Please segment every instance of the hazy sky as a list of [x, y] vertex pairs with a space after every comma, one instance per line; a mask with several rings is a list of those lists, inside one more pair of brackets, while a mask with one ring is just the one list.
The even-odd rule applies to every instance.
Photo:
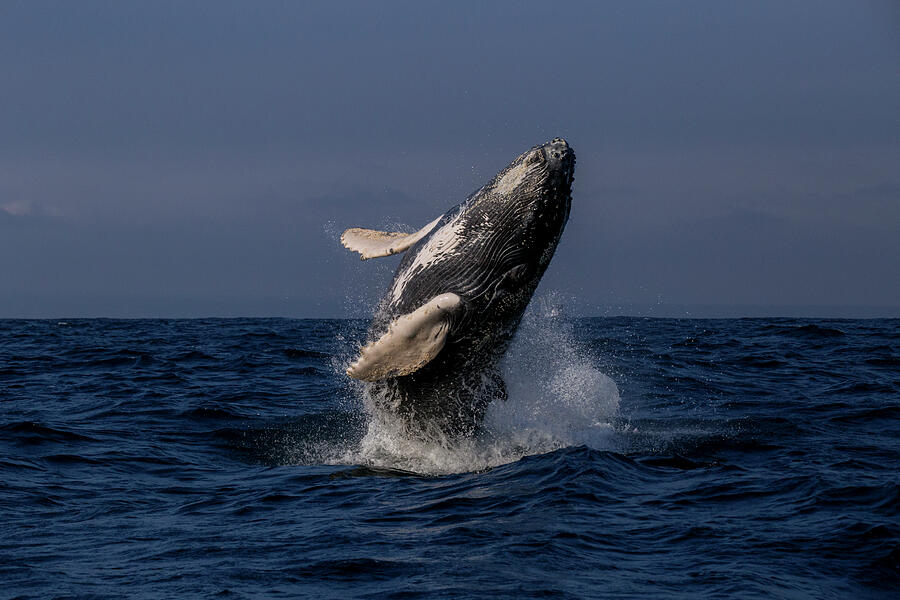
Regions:
[[361, 262], [337, 243], [346, 226], [418, 228], [466, 197], [522, 151], [557, 135], [566, 137], [578, 155], [571, 220], [539, 294], [553, 294], [579, 312], [590, 314], [825, 314], [900, 315], [900, 3], [855, 1], [551, 2], [42, 2], [0, 2], [0, 316], [338, 316], [364, 314], [388, 284], [398, 258]]

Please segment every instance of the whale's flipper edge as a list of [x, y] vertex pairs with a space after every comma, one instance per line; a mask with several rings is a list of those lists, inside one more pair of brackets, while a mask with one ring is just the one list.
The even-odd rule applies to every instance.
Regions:
[[435, 358], [444, 346], [448, 336], [451, 314], [460, 306], [461, 298], [454, 293], [446, 293], [435, 297], [411, 313], [399, 317], [390, 324], [387, 332], [377, 340], [362, 348], [358, 359], [348, 367], [346, 372], [350, 377], [365, 381], [377, 381], [392, 377], [408, 375], [416, 371]]
[[340, 239], [343, 246], [360, 254], [362, 260], [392, 255], [405, 251], [429, 233], [442, 218], [439, 217], [414, 233], [390, 232], [361, 228], [351, 228], [344, 231]]

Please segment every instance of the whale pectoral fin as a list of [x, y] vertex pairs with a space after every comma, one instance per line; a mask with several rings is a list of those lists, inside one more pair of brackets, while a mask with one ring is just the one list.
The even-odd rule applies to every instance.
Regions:
[[445, 345], [448, 336], [451, 314], [460, 306], [461, 298], [454, 293], [446, 293], [434, 298], [413, 312], [397, 318], [390, 324], [387, 332], [380, 338], [362, 348], [359, 358], [349, 366], [346, 372], [350, 377], [365, 381], [376, 381], [392, 377], [408, 375], [416, 371], [434, 359]]
[[425, 236], [438, 224], [440, 217], [414, 233], [389, 232], [360, 228], [351, 228], [344, 231], [340, 238], [342, 245], [350, 250], [357, 252], [361, 255], [362, 260], [396, 254], [406, 250]]

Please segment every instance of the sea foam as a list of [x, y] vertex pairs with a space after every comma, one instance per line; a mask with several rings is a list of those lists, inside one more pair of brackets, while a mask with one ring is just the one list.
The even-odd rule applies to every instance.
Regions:
[[619, 393], [616, 384], [600, 370], [594, 357], [577, 342], [572, 323], [565, 318], [555, 296], [537, 298], [526, 313], [515, 338], [501, 365], [509, 396], [507, 400], [494, 402], [489, 406], [482, 429], [472, 438], [423, 440], [404, 429], [402, 421], [376, 411], [365, 386], [358, 388], [369, 416], [367, 430], [357, 447], [348, 448], [338, 462], [401, 470], [425, 474], [440, 474], [479, 471], [515, 461], [525, 456], [544, 453], [570, 446], [584, 445], [596, 449], [614, 448], [615, 433], [610, 422], [618, 411]]

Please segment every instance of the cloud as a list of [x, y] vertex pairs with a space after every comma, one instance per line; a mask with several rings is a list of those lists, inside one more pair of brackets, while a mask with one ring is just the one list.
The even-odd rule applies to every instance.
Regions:
[[61, 211], [53, 207], [47, 207], [42, 204], [31, 201], [13, 201], [0, 204], [0, 223], [15, 224], [28, 224], [30, 225], [58, 220], [62, 215]]
[[0, 205], [0, 210], [2, 210], [9, 215], [16, 216], [29, 216], [33, 214], [33, 208], [31, 203], [26, 201], [19, 201], [15, 202], [10, 202]]

